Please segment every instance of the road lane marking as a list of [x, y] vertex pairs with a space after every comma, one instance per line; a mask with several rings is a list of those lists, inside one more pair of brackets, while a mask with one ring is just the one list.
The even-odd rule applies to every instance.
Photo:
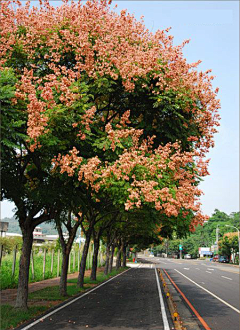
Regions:
[[213, 273], [209, 271], [205, 271], [207, 272], [211, 274]]
[[223, 276], [220, 277], [222, 277], [229, 280], [233, 280], [231, 278]]
[[151, 269], [153, 266], [153, 264], [151, 264]]
[[155, 266], [155, 271], [157, 284], [159, 295], [161, 310], [162, 317], [164, 326], [164, 330], [170, 330], [170, 329], [167, 316], [166, 313], [166, 311], [163, 298], [161, 289], [159, 281], [159, 277], [157, 273], [156, 267]]
[[177, 264], [183, 264], [181, 262], [169, 260], [167, 261]]
[[203, 326], [205, 330], [211, 330], [211, 329], [208, 325], [200, 315], [190, 302], [183, 293], [172, 279], [168, 273], [167, 273], [165, 269], [163, 269], [165, 273], [168, 277], [171, 282], [175, 287], [180, 294], [181, 294], [183, 298], [186, 302], [188, 305], [192, 310], [199, 320]]
[[195, 282], [185, 275], [176, 269], [173, 269], [187, 279], [194, 284], [208, 293], [226, 305], [235, 311], [240, 314], [240, 310], [239, 310], [222, 299], [213, 293], [203, 287]]
[[27, 327], [22, 328], [22, 330], [26, 330], [32, 327], [40, 322], [41, 322], [48, 317], [54, 314], [59, 311], [75, 302], [80, 299], [96, 290], [102, 286], [106, 284], [114, 279], [119, 276], [130, 270], [132, 268], [130, 268], [125, 271], [111, 278], [105, 282], [101, 284], [89, 291], [74, 299], [61, 306], [60, 307], [55, 309], [51, 312], [45, 315], [39, 317], [39, 319], [33, 322], [26, 326]]
[[210, 268], [206, 268], [209, 270], [214, 271], [214, 269]]
[[189, 268], [184, 268], [185, 270], [189, 270]]

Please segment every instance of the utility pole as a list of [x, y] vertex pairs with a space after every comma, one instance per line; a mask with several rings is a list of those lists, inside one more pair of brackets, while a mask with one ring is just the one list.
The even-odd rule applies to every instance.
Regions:
[[166, 257], [168, 257], [168, 238], [166, 241]]
[[218, 253], [218, 247], [219, 233], [219, 225], [217, 225], [216, 230], [216, 239], [217, 251], [217, 255]]

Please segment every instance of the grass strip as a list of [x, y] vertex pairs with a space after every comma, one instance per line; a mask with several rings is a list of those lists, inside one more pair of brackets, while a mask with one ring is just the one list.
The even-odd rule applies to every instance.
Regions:
[[[104, 274], [104, 272], [98, 272], [97, 275], [97, 280], [95, 281], [91, 280], [89, 276], [84, 278], [84, 284], [97, 284], [101, 283], [106, 280], [112, 277], [117, 275], [127, 269], [129, 268], [127, 267], [122, 267], [117, 270], [116, 269], [112, 270], [112, 272], [107, 275]], [[77, 283], [77, 279], [70, 279], [66, 282], [71, 283]]]
[[69, 285], [67, 288], [67, 292], [68, 296], [61, 296], [59, 292], [59, 286], [46, 287], [46, 288], [33, 292], [29, 294], [29, 300], [37, 300], [52, 301], [59, 300], [63, 301], [74, 295], [78, 294], [80, 292], [84, 291], [91, 287], [88, 285], [84, 286], [84, 288], [78, 288], [77, 285]]
[[47, 306], [37, 306], [31, 307], [26, 311], [18, 310], [13, 307], [14, 306], [6, 305], [1, 305], [1, 323], [0, 328], [3, 330], [8, 329], [12, 329], [26, 321], [41, 314], [46, 311], [49, 307]]

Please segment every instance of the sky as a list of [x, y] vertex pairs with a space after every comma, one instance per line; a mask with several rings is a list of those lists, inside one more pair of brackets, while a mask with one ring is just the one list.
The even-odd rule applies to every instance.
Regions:
[[[187, 39], [191, 39], [190, 43], [184, 47], [184, 55], [189, 63], [196, 62], [199, 58], [202, 62], [198, 69], [205, 71], [212, 68], [212, 74], [216, 77], [213, 83], [213, 87], [219, 87], [219, 97], [221, 101], [220, 115], [221, 119], [221, 125], [215, 137], [215, 146], [210, 152], [207, 158], [211, 159], [209, 167], [210, 176], [206, 177], [199, 187], [205, 193], [201, 200], [203, 213], [210, 216], [216, 208], [228, 214], [239, 211], [239, 1], [140, 1], [113, 1], [112, 6], [118, 6], [115, 10], [119, 12], [124, 9], [133, 14], [138, 20], [143, 14], [146, 27], [153, 32], [171, 27], [170, 34], [174, 36], [174, 44], [178, 45]], [[14, 203], [2, 202], [1, 214], [2, 218], [13, 216]], [[60, 6], [60, 1], [50, 1], [55, 6]]]

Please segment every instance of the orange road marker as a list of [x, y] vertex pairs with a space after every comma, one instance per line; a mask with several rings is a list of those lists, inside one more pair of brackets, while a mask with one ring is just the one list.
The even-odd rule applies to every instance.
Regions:
[[211, 330], [211, 329], [208, 325], [200, 315], [183, 293], [172, 279], [165, 269], [163, 269], [163, 270], [171, 282], [175, 287], [180, 294], [181, 294], [183, 298], [194, 313], [205, 329], [206, 330]]

